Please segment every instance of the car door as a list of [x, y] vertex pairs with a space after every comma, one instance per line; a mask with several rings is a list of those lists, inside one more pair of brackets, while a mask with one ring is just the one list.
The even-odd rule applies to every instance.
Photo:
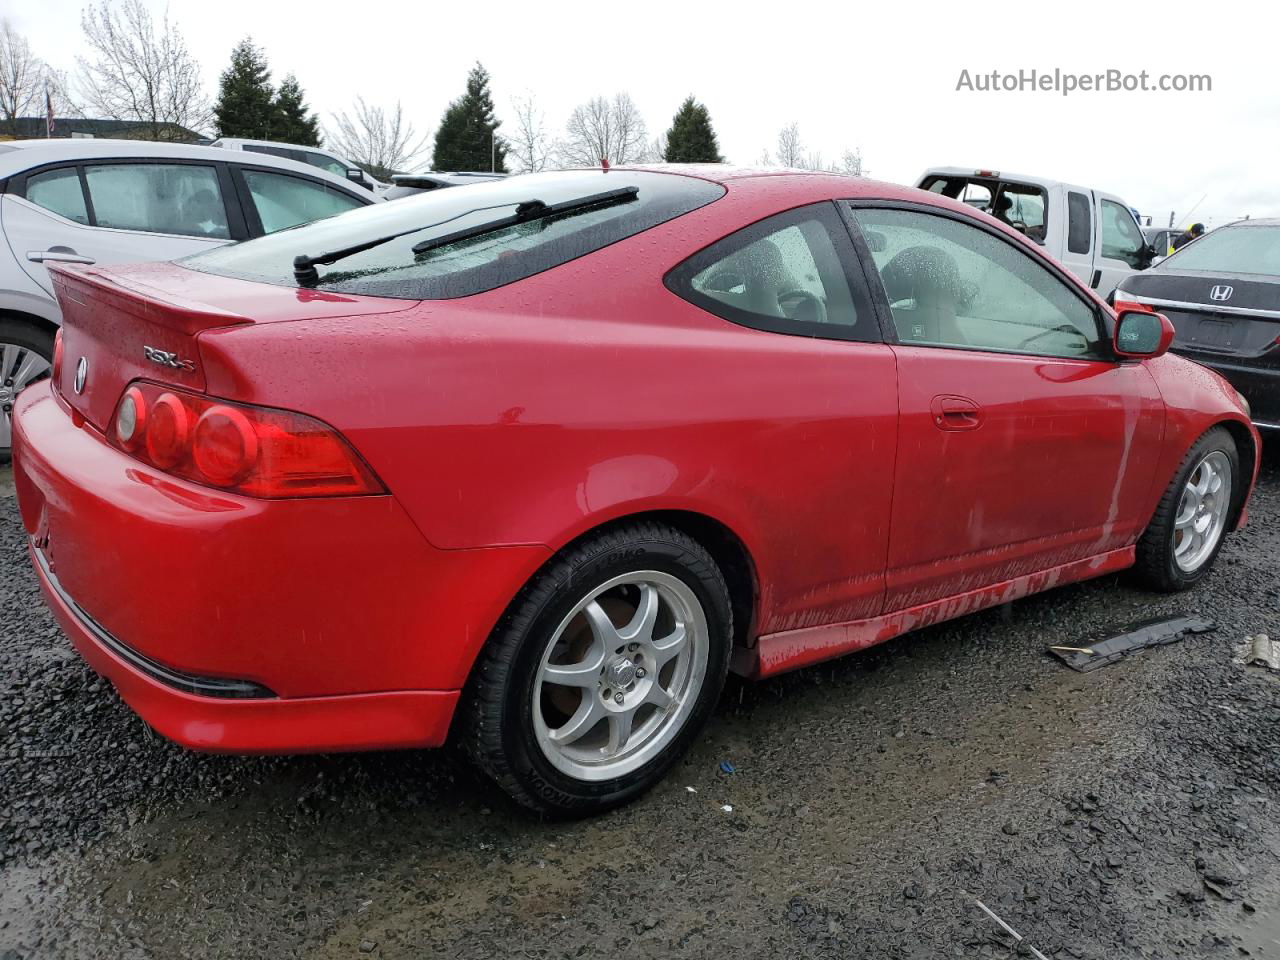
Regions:
[[1097, 283], [1093, 286], [1100, 296], [1108, 298], [1125, 276], [1149, 266], [1148, 248], [1140, 228], [1129, 209], [1119, 199], [1097, 193], [1098, 247], [1096, 259]]
[[691, 257], [666, 276], [671, 291], [702, 309], [744, 329], [724, 338], [723, 373], [707, 369], [706, 388], [729, 397], [742, 390], [741, 410], [752, 410], [751, 455], [758, 459], [758, 470], [734, 479], [752, 492], [753, 523], [759, 528], [759, 573], [764, 590], [759, 631], [771, 633], [868, 618], [881, 612], [896, 438], [897, 392], [893, 351], [883, 343], [880, 325], [848, 233], [833, 203], [823, 201], [770, 217], [727, 236]]
[[238, 210], [228, 211], [225, 201], [227, 183], [215, 164], [123, 159], [59, 165], [30, 171], [14, 179], [4, 197], [3, 228], [15, 256], [32, 279], [52, 295], [52, 284], [45, 263], [58, 262], [103, 264], [173, 259], [226, 243], [244, 232]]
[[910, 204], [865, 206], [850, 207], [879, 284], [880, 307], [898, 365], [899, 433], [886, 582], [886, 612], [906, 608], [1130, 546], [1139, 534], [1160, 444], [1164, 410], [1155, 382], [1140, 363], [1120, 362], [1111, 351], [1103, 312], [1048, 261], [999, 231], [956, 213]]
[[361, 195], [323, 180], [294, 173], [246, 165], [234, 164], [233, 175], [243, 205], [250, 235], [260, 236], [365, 206], [375, 201], [369, 193]]

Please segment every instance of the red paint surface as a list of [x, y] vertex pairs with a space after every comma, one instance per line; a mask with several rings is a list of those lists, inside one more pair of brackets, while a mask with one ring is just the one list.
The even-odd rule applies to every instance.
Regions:
[[[60, 391], [68, 397], [78, 356], [90, 358], [91, 385], [72, 411], [44, 385], [24, 392], [17, 409], [17, 483], [25, 521], [48, 532], [57, 576], [77, 602], [120, 640], [179, 670], [262, 682], [291, 703], [366, 694], [456, 694], [501, 611], [552, 552], [604, 522], [647, 511], [682, 511], [713, 519], [743, 542], [755, 573], [754, 621], [764, 673], [813, 662], [921, 625], [1127, 563], [1158, 498], [1195, 438], [1224, 420], [1257, 442], [1231, 388], [1211, 372], [1172, 355], [1141, 362], [1072, 361], [789, 337], [737, 327], [674, 296], [661, 283], [666, 271], [714, 240], [781, 209], [842, 197], [909, 199], [983, 216], [937, 195], [847, 178], [779, 175], [728, 179], [725, 198], [645, 233], [509, 286], [454, 301], [421, 302], [320, 294], [197, 273], [175, 264], [54, 272], [67, 315]], [[270, 502], [238, 497], [167, 476], [108, 446], [100, 436], [127, 382], [145, 374], [232, 401], [297, 410], [336, 428], [370, 465], [390, 495]], [[311, 728], [257, 712], [275, 748], [333, 746], [338, 720]], [[130, 700], [149, 719], [163, 713], [172, 731], [191, 697], [152, 693]], [[141, 359], [143, 344], [194, 358], [197, 372], [166, 374]], [[100, 650], [90, 662], [135, 689], [141, 680]], [[938, 429], [934, 405], [965, 429]], [[264, 706], [218, 702], [222, 714]], [[1040, 248], [1007, 230], [1035, 258]]]

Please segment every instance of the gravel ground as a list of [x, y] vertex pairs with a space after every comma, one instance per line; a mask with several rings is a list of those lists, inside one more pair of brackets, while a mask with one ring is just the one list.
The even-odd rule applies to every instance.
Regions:
[[[707, 735], [664, 785], [632, 807], [581, 824], [541, 824], [513, 808], [448, 752], [242, 760], [192, 754], [156, 738], [73, 654], [39, 601], [7, 477], [0, 472], [0, 957], [579, 957], [1012, 957], [1038, 951], [1050, 958], [1280, 956], [1280, 678], [1233, 662], [1236, 644], [1253, 632], [1279, 634], [1280, 462], [1271, 457], [1245, 531], [1231, 538], [1210, 581], [1193, 593], [1169, 598], [1142, 593], [1117, 576], [1069, 587], [903, 638], [864, 654], [756, 685], [731, 684]], [[1089, 674], [1075, 674], [1046, 656], [1043, 649], [1148, 616], [1179, 611], [1213, 617], [1221, 628]], [[1027, 939], [1021, 947], [976, 907], [979, 898]]]

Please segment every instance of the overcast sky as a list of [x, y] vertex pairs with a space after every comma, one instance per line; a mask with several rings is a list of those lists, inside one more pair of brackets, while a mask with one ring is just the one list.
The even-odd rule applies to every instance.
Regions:
[[[1160, 224], [1174, 211], [1181, 226], [1188, 214], [1212, 224], [1245, 215], [1280, 215], [1280, 88], [1274, 80], [1277, 18], [1263, 3], [1098, 2], [973, 4], [927, 2], [718, 4], [649, 2], [539, 3], [474, 2], [284, 3], [267, 0], [173, 0], [168, 9], [204, 68], [211, 97], [234, 44], [246, 34], [265, 49], [277, 79], [293, 70], [325, 124], [357, 95], [387, 106], [399, 98], [419, 131], [433, 132], [446, 103], [461, 93], [467, 71], [477, 58], [490, 70], [499, 116], [509, 115], [511, 97], [532, 92], [557, 132], [577, 102], [625, 89], [642, 110], [652, 138], [665, 129], [681, 99], [691, 92], [709, 107], [724, 155], [736, 163], [755, 164], [783, 126], [797, 121], [805, 147], [835, 161], [845, 148], [858, 147], [873, 178], [912, 183], [929, 165], [962, 165], [1034, 173], [1116, 193]], [[956, 91], [961, 72], [1034, 70], [1085, 74], [1108, 70], [1211, 74], [1212, 92], [985, 93]], [[79, 0], [25, 0], [4, 11], [41, 56], [57, 67], [71, 68], [82, 49]]]

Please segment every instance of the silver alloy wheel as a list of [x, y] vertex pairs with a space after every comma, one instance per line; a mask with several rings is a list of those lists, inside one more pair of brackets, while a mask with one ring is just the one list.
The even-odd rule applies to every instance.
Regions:
[[1224, 533], [1232, 494], [1232, 467], [1229, 457], [1222, 451], [1213, 451], [1206, 455], [1191, 472], [1181, 496], [1175, 516], [1173, 536], [1174, 559], [1179, 569], [1187, 573], [1195, 573], [1211, 555]]
[[0, 451], [7, 452], [11, 445], [12, 429], [11, 424], [12, 408], [18, 394], [23, 388], [49, 374], [51, 365], [38, 353], [22, 345], [0, 342]]
[[559, 624], [544, 651], [535, 680], [532, 720], [539, 749], [556, 769], [580, 781], [603, 781], [630, 774], [660, 754], [676, 737], [692, 712], [705, 678], [709, 654], [709, 632], [704, 609], [691, 588], [677, 577], [657, 571], [637, 571], [613, 578], [589, 592]]

